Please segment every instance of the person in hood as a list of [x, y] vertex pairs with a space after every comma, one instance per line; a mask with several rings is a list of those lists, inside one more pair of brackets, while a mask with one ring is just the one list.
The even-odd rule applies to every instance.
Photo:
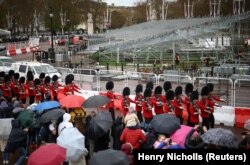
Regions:
[[18, 159], [15, 164], [18, 165], [23, 165], [27, 154], [27, 149], [26, 151], [27, 143], [27, 136], [28, 128], [22, 128], [21, 124], [20, 124], [19, 120], [15, 119], [16, 120], [12, 120], [12, 129], [10, 133], [9, 137], [5, 150], [5, 152], [11, 153], [15, 153], [17, 149], [20, 155]]
[[12, 111], [14, 118], [16, 119], [20, 113], [21, 112], [25, 109], [21, 106], [21, 105], [19, 101], [15, 100], [17, 101], [14, 101], [14, 105], [13, 103], [14, 109]]
[[132, 154], [133, 150], [133, 146], [129, 143], [126, 143], [121, 146], [121, 151], [126, 154], [130, 161], [130, 164], [128, 165], [134, 165], [134, 155]]
[[58, 129], [58, 134], [59, 136], [61, 132], [66, 128], [72, 128], [73, 126], [74, 125], [70, 122], [71, 118], [71, 115], [67, 113], [66, 112], [63, 116], [63, 121], [59, 124]]

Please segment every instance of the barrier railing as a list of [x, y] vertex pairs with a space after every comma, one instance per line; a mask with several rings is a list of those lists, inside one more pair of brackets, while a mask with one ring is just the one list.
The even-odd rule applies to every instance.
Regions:
[[141, 85], [145, 84], [150, 81], [154, 83], [155, 84], [157, 84], [157, 75], [153, 73], [137, 72], [135, 72], [131, 71], [126, 73], [128, 77], [128, 86], [129, 86], [131, 90], [131, 94], [135, 94], [135, 89], [138, 83], [139, 84], [143, 84]]
[[122, 71], [110, 70], [100, 70], [97, 73], [98, 78], [97, 76], [99, 82], [99, 86], [97, 86], [97, 89], [100, 90], [106, 90], [106, 82], [109, 81], [113, 81], [115, 85], [114, 86], [114, 91], [121, 93], [123, 89], [126, 86], [128, 86], [128, 77], [126, 73]]
[[248, 79], [237, 79], [234, 81], [234, 85], [232, 91], [233, 89], [233, 105], [231, 106], [238, 107], [250, 107], [250, 100], [249, 102], [250, 94], [250, 80]]
[[[118, 93], [122, 93], [123, 88], [127, 86], [130, 87], [131, 94], [135, 94], [135, 89], [137, 84], [141, 84], [145, 87], [146, 83], [150, 81], [154, 82], [155, 86], [160, 84], [162, 87], [165, 81], [171, 81], [173, 91], [177, 86], [181, 85], [183, 88], [183, 92], [184, 94], [185, 85], [188, 83], [192, 83], [194, 86], [194, 90], [198, 90], [200, 94], [200, 92], [202, 87], [209, 83], [214, 83], [214, 95], [218, 96], [226, 101], [225, 103], [220, 103], [220, 105], [224, 105], [236, 107], [250, 107], [250, 101], [249, 103], [250, 93], [250, 79], [236, 79], [213, 77], [197, 77], [191, 78], [190, 76], [182, 75], [175, 75], [163, 74], [157, 75], [153, 73], [135, 72], [127, 72], [112, 70], [100, 70], [97, 72], [94, 70], [89, 70], [91, 73], [89, 74], [82, 74], [80, 68], [78, 73], [77, 70], [73, 72], [73, 70], [68, 68], [57, 68], [60, 73], [62, 74], [61, 78], [64, 83], [66, 75], [70, 73], [75, 75], [75, 81], [84, 89], [96, 91], [106, 91], [106, 83], [110, 80], [114, 82], [114, 92]], [[92, 71], [96, 72], [92, 74]]]
[[225, 78], [213, 77], [194, 77], [193, 79], [194, 89], [199, 91], [200, 92], [202, 87], [206, 85], [208, 83], [213, 83], [214, 85], [214, 89], [213, 91], [214, 95], [218, 96], [226, 101], [225, 103], [219, 103], [222, 105], [233, 105], [233, 83], [232, 79]]

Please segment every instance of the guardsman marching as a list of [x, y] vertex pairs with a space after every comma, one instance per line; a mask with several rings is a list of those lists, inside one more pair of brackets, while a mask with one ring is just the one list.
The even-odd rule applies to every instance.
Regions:
[[225, 102], [225, 100], [224, 100], [219, 97], [213, 95], [213, 93], [214, 85], [212, 83], [208, 83], [207, 86], [209, 90], [208, 96], [207, 99], [208, 105], [211, 109], [210, 117], [209, 118], [209, 122], [210, 128], [214, 128], [215, 121], [213, 113], [214, 111], [214, 106], [220, 106], [214, 101], [221, 102]]
[[199, 124], [199, 116], [201, 113], [200, 108], [198, 104], [199, 98], [199, 92], [197, 91], [193, 91], [190, 96], [190, 98], [189, 113], [190, 113], [189, 116], [190, 114], [189, 119], [190, 121], [189, 126], [194, 127], [194, 126]]
[[25, 81], [25, 77], [20, 77], [19, 82], [20, 86], [19, 91], [19, 100], [22, 104], [26, 104], [27, 95]]
[[35, 96], [35, 101], [36, 103], [40, 103], [42, 100], [42, 94], [43, 92], [44, 94], [43, 89], [41, 85], [41, 80], [37, 78], [37, 79], [34, 80], [34, 87], [35, 91], [34, 89], [35, 94], [34, 92]]
[[153, 105], [151, 95], [152, 97], [152, 90], [151, 88], [147, 88], [144, 92], [144, 96], [143, 109], [143, 116], [145, 120], [145, 123], [149, 124], [153, 118]]
[[175, 93], [175, 98], [173, 102], [173, 104], [175, 112], [176, 117], [180, 119], [180, 123], [183, 124], [183, 116], [184, 104], [184, 100], [182, 98], [182, 88], [183, 87], [179, 86], [177, 88], [176, 86]]
[[34, 77], [32, 72], [28, 72], [27, 74], [26, 89], [28, 92], [27, 91], [29, 98], [29, 105], [33, 104], [34, 103], [35, 95], [35, 91], [34, 80], [33, 82]]
[[3, 94], [6, 100], [11, 101], [12, 97], [11, 86], [11, 80], [9, 75], [5, 75], [4, 78], [4, 82], [2, 86]]
[[108, 81], [106, 84], [106, 88], [107, 92], [106, 96], [110, 99], [110, 101], [107, 105], [107, 107], [109, 110], [109, 111], [111, 114], [113, 121], [115, 120], [114, 103], [115, 96], [113, 92], [114, 84], [112, 81]]
[[20, 77], [19, 73], [15, 73], [14, 75], [14, 79], [11, 84], [11, 87], [14, 95], [13, 96], [14, 98], [15, 96], [18, 101], [19, 99], [19, 92], [20, 88], [19, 77]]
[[162, 88], [161, 86], [157, 86], [154, 91], [154, 96], [152, 100], [153, 101], [154, 109], [156, 115], [159, 114], [163, 114], [164, 112], [164, 108], [163, 110], [164, 105], [166, 102], [165, 98], [166, 97], [162, 96]]
[[123, 99], [121, 101], [122, 108], [123, 110], [124, 117], [126, 116], [128, 112], [130, 107], [130, 103], [133, 102], [131, 103], [135, 103], [135, 101], [129, 98], [130, 93], [130, 89], [129, 87], [125, 87], [123, 90]]
[[44, 80], [44, 83], [42, 85], [43, 87], [42, 100], [46, 100], [47, 101], [51, 100], [51, 86], [50, 82], [51, 80], [50, 76], [46, 76]]
[[187, 85], [186, 83], [185, 89], [185, 93], [186, 95], [184, 99], [187, 103], [187, 108], [186, 106], [188, 115], [187, 125], [190, 126], [191, 126], [190, 123], [190, 97], [193, 91], [193, 84], [189, 83]]
[[207, 99], [209, 92], [209, 88], [206, 86], [201, 89], [201, 94], [202, 98], [201, 99], [198, 103], [199, 107], [201, 111], [202, 122], [202, 126], [206, 126], [207, 129], [209, 129], [209, 118], [211, 113], [211, 109], [208, 105], [208, 101]]
[[173, 104], [174, 96], [174, 91], [172, 90], [168, 90], [166, 94], [166, 104], [165, 113], [171, 114], [171, 115], [175, 116], [174, 108]]
[[135, 92], [136, 94], [135, 98], [135, 102], [136, 106], [135, 107], [137, 114], [137, 116], [140, 122], [144, 121], [143, 120], [142, 113], [141, 114], [142, 110], [143, 97], [142, 93], [143, 89], [143, 86], [140, 84], [139, 83], [136, 87]]
[[59, 76], [55, 75], [52, 77], [51, 88], [52, 100], [58, 101], [57, 95], [58, 93], [58, 88], [61, 87], [61, 84], [58, 83], [58, 77]]
[[72, 81], [72, 77], [71, 79], [70, 75], [67, 75], [65, 78], [64, 95], [65, 94], [66, 95], [70, 95], [74, 94], [74, 91], [71, 85]]

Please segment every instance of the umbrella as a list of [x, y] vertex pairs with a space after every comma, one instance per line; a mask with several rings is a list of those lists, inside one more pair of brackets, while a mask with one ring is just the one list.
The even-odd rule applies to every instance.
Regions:
[[66, 159], [72, 161], [77, 161], [85, 151], [86, 150], [85, 145], [85, 137], [79, 132], [77, 128], [67, 128], [63, 130], [57, 139], [57, 144], [61, 146], [62, 147], [66, 148]]
[[130, 163], [130, 162], [127, 156], [121, 151], [110, 149], [106, 150], [105, 150], [97, 152], [92, 158], [89, 162], [89, 165], [129, 165]]
[[155, 132], [160, 133], [166, 134], [170, 135], [171, 134], [175, 131], [180, 128], [180, 120], [177, 118], [171, 115], [167, 114], [162, 114], [158, 115], [155, 115], [152, 121], [151, 120], [151, 125]]
[[82, 105], [85, 100], [82, 96], [72, 95], [67, 95], [67, 96], [62, 98], [60, 101], [61, 106], [67, 108], [77, 108], [82, 107]]
[[203, 138], [204, 143], [211, 144], [215, 145], [220, 146], [231, 148], [236, 148], [238, 145], [237, 139], [233, 132], [232, 132], [229, 130], [221, 128], [212, 128], [214, 129], [210, 129], [201, 136], [202, 140]]
[[111, 127], [113, 123], [111, 115], [109, 112], [101, 112], [97, 113], [95, 117], [94, 117], [90, 120], [89, 125], [87, 129], [87, 136], [91, 139], [97, 139], [101, 137], [106, 134]]
[[33, 122], [34, 112], [30, 110], [23, 110], [18, 116], [17, 118], [20, 122], [22, 126], [26, 128], [26, 127], [30, 127], [31, 126]]
[[249, 118], [246, 122], [245, 120], [244, 127], [244, 128], [250, 131], [250, 120]]
[[108, 97], [101, 95], [96, 95], [94, 96], [89, 97], [85, 102], [84, 101], [83, 107], [88, 108], [97, 108], [101, 106], [105, 105], [110, 102], [110, 99]]
[[42, 123], [46, 123], [51, 121], [52, 120], [57, 120], [61, 117], [62, 117], [65, 112], [64, 110], [60, 109], [55, 109], [50, 111], [49, 111], [45, 113], [41, 116], [40, 121]]
[[61, 163], [65, 160], [66, 156], [66, 149], [56, 144], [47, 144], [40, 147], [31, 154], [28, 159], [28, 165], [61, 165]]
[[34, 103], [30, 105], [26, 108], [29, 110], [34, 110], [35, 108], [38, 104], [36, 103]]
[[34, 109], [34, 110], [41, 111], [48, 110], [60, 107], [60, 106], [59, 102], [55, 101], [46, 101], [44, 102], [43, 102], [37, 105]]
[[12, 128], [11, 121], [14, 119], [12, 118], [3, 118], [5, 119], [0, 119], [0, 126], [1, 124], [0, 129], [0, 140], [7, 140], [10, 134]]
[[185, 147], [186, 138], [188, 134], [193, 128], [194, 127], [190, 127], [185, 125], [181, 125], [180, 129], [177, 129], [173, 134], [172, 133], [170, 137], [173, 141], [174, 142], [180, 146], [183, 147]]

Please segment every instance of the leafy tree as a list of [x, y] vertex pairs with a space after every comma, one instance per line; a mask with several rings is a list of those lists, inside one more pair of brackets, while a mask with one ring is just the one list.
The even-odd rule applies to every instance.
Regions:
[[119, 28], [123, 27], [126, 23], [126, 16], [120, 11], [119, 11], [116, 10], [112, 12], [112, 17], [111, 15], [112, 19], [111, 26], [112, 29]]

